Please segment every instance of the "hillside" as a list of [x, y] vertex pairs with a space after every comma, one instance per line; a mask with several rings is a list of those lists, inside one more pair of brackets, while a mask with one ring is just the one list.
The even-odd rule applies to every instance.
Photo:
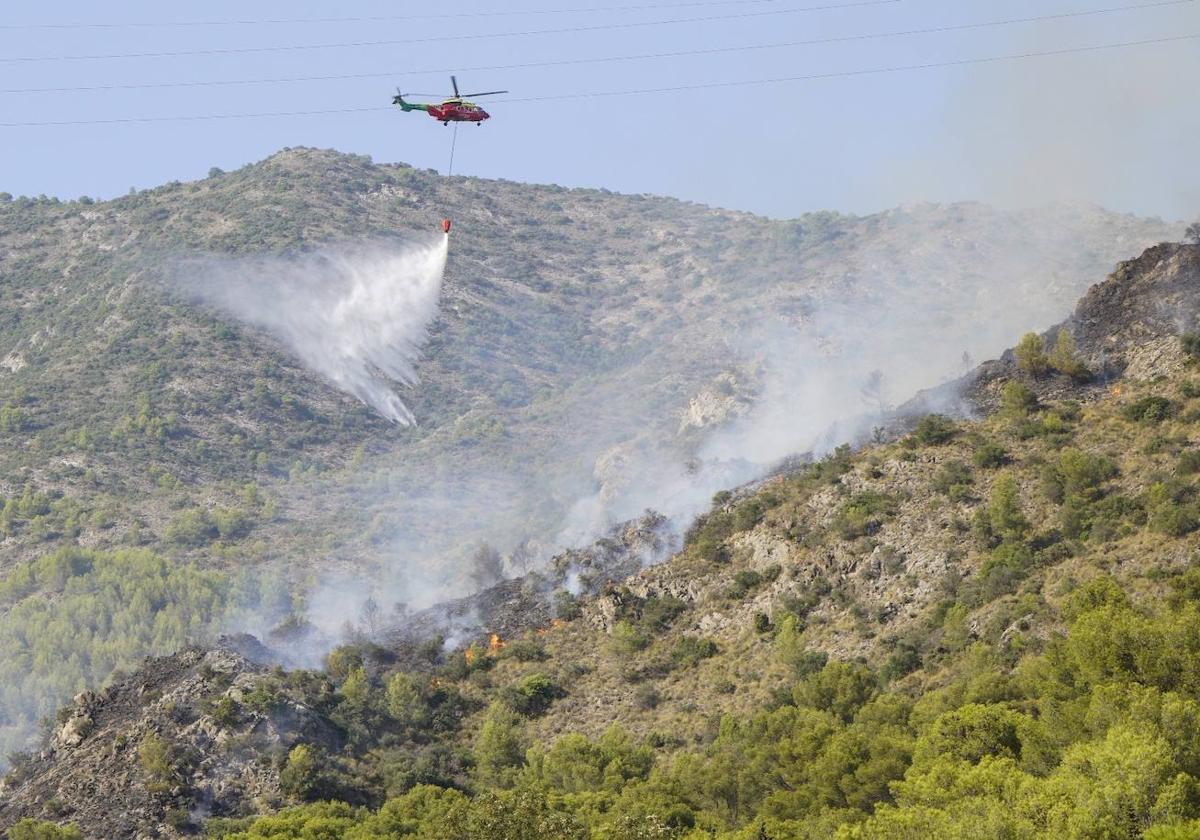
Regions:
[[[1200, 715], [1200, 586], [1194, 562], [1200, 528], [1200, 355], [1190, 325], [1200, 287], [1200, 245], [1154, 247], [1090, 290], [1059, 330], [1078, 336], [1075, 354], [1049, 353], [1045, 368], [1016, 353], [986, 364], [967, 382], [993, 381], [1000, 396], [994, 413], [971, 421], [929, 415], [898, 441], [848, 449], [743, 491], [719, 494], [673, 557], [578, 600], [561, 590], [576, 573], [620, 567], [627, 552], [653, 545], [656, 519], [518, 582], [484, 592], [479, 609], [543, 590], [556, 619], [492, 638], [442, 639], [397, 637], [382, 645], [364, 636], [332, 653], [323, 672], [271, 672], [249, 661], [263, 652], [245, 640], [228, 643], [241, 652], [191, 650], [158, 661], [63, 710], [51, 741], [10, 775], [0, 807], [0, 824], [30, 817], [77, 824], [90, 836], [134, 836], [126, 814], [145, 814], [136, 830], [178, 837], [206, 822], [209, 836], [241, 838], [341, 837], [566, 838], [762, 838], [1040, 837], [1191, 838], [1200, 831], [1200, 755], [1193, 738]], [[327, 798], [348, 804], [306, 805], [258, 819], [249, 814]], [[90, 779], [114, 779], [100, 808]], [[1113, 365], [1103, 384], [1097, 347]]]
[[[999, 352], [1020, 330], [1049, 323], [1120, 256], [1179, 233], [1174, 225], [1075, 206], [1006, 213], [980, 205], [914, 206], [862, 218], [822, 214], [779, 222], [667, 199], [460, 178], [323, 151], [292, 149], [240, 170], [102, 202], [0, 197], [0, 653], [0, 733], [7, 753], [61, 702], [139, 660], [230, 629], [297, 639], [314, 664], [350, 623], [432, 604], [545, 564], [565, 546], [588, 546], [611, 526], [653, 507], [668, 516], [676, 537], [715, 491], [755, 478], [782, 456], [830, 447], [872, 423], [892, 399], [961, 372], [964, 359]], [[251, 285], [264, 257], [423, 237], [443, 215], [456, 221], [439, 316], [418, 366], [419, 386], [401, 391], [419, 424], [395, 427], [300, 363], [278, 338], [194, 303], [179, 281], [206, 282], [189, 271], [217, 260]]]
[[[689, 402], [731, 390], [748, 400], [769, 389], [775, 343], [773, 318], [801, 329], [820, 310], [826, 346], [858, 340], [851, 330], [831, 332], [825, 306], [843, 307], [868, 321], [913, 311], [905, 336], [871, 323], [884, 356], [925, 327], [938, 327], [948, 366], [934, 377], [957, 372], [964, 349], [977, 357], [1003, 349], [1013, 330], [1060, 315], [1091, 281], [1127, 253], [1178, 234], [1173, 226], [1083, 207], [1007, 213], [976, 205], [912, 207], [860, 219], [823, 214], [782, 223], [665, 199], [457, 178], [299, 148], [241, 170], [95, 204], [18, 199], [0, 203], [0, 269], [5, 277], [0, 313], [0, 404], [4, 407], [3, 495], [41, 492], [49, 498], [9, 515], [3, 551], [8, 563], [65, 543], [101, 547], [133, 543], [212, 562], [215, 545], [201, 533], [196, 547], [166, 534], [179, 512], [233, 508], [254, 526], [228, 529], [216, 546], [239, 555], [316, 559], [314, 549], [358, 562], [379, 562], [403, 539], [445, 550], [485, 537], [507, 549], [526, 537], [551, 538], [563, 528], [568, 510], [597, 492], [596, 459], [687, 461], [704, 429], [724, 415], [692, 405], [691, 437], [677, 435]], [[272, 338], [192, 306], [165, 286], [179, 259], [196, 255], [250, 256], [428, 231], [442, 215], [457, 220], [442, 309], [418, 372], [422, 385], [404, 395], [420, 425], [396, 429], [300, 366]], [[450, 542], [427, 522], [456, 507], [480, 525]], [[641, 477], [602, 473], [621, 500], [634, 497]], [[239, 497], [251, 481], [273, 502], [267, 517]], [[966, 312], [1006, 311], [985, 330], [964, 327]], [[638, 512], [637, 499], [610, 511], [619, 518]], [[910, 385], [895, 371], [894, 398]]]

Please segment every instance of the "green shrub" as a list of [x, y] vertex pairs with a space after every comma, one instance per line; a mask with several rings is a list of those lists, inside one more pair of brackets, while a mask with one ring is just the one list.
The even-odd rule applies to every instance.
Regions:
[[673, 623], [675, 619], [687, 609], [687, 603], [673, 596], [649, 596], [642, 604], [639, 625], [649, 632], [659, 632], [668, 628]]
[[882, 525], [885, 519], [895, 513], [898, 507], [898, 501], [890, 495], [868, 491], [853, 496], [843, 507], [835, 521], [835, 529], [844, 539], [851, 539], [876, 533]]
[[244, 536], [251, 531], [255, 523], [254, 517], [244, 510], [232, 508], [217, 508], [212, 515], [212, 523], [221, 539], [228, 540], [233, 540]]
[[221, 696], [210, 703], [207, 709], [208, 713], [221, 728], [230, 728], [236, 725], [240, 719], [240, 710], [237, 702], [227, 696]]
[[644, 635], [628, 620], [620, 620], [613, 626], [610, 636], [610, 644], [615, 654], [626, 655], [645, 649], [651, 641]]
[[568, 591], [564, 590], [557, 590], [554, 595], [554, 606], [555, 616], [562, 621], [572, 621], [578, 618], [582, 615], [582, 608], [577, 597]]
[[1022, 539], [1030, 528], [1022, 510], [1018, 487], [1014, 477], [1010, 474], [1003, 474], [995, 481], [986, 511], [988, 523], [992, 533], [1006, 541]]
[[739, 570], [734, 576], [733, 581], [727, 591], [727, 596], [731, 598], [738, 599], [745, 596], [749, 591], [757, 587], [762, 581], [761, 577], [755, 570]]
[[1180, 456], [1176, 469], [1176, 473], [1180, 475], [1189, 475], [1200, 473], [1200, 449], [1191, 449], [1183, 452]]
[[1128, 420], [1154, 426], [1171, 416], [1173, 405], [1169, 399], [1156, 395], [1152, 395], [1140, 399], [1124, 407], [1121, 414]]
[[643, 684], [638, 686], [634, 691], [634, 703], [637, 708], [643, 710], [651, 710], [657, 707], [661, 700], [661, 695], [658, 689], [652, 685], [648, 684]]
[[972, 457], [973, 463], [978, 467], [984, 469], [994, 469], [1006, 465], [1009, 461], [1009, 456], [1006, 450], [1002, 445], [992, 442], [984, 442], [977, 447]]
[[186, 547], [200, 547], [217, 538], [220, 533], [208, 512], [199, 508], [193, 508], [176, 515], [168, 524], [165, 533], [165, 537], [169, 542]]
[[1192, 361], [1200, 360], [1200, 334], [1191, 332], [1180, 335], [1180, 345], [1182, 350], [1187, 358]]
[[1016, 380], [1010, 380], [1003, 387], [1001, 391], [1001, 407], [1003, 414], [1011, 419], [1017, 420], [1025, 418], [1039, 407], [1038, 398], [1032, 390], [1022, 383]]
[[335, 798], [337, 791], [337, 787], [329, 760], [325, 753], [318, 747], [300, 743], [289, 752], [284, 767], [279, 775], [280, 788], [285, 794], [299, 801], [313, 801], [322, 799]]
[[1074, 448], [1067, 448], [1061, 453], [1056, 467], [1056, 471], [1061, 480], [1065, 493], [1091, 499], [1098, 497], [1102, 485], [1116, 476], [1118, 471], [1116, 465], [1105, 456], [1082, 451]]
[[533, 640], [519, 640], [508, 643], [501, 653], [502, 657], [515, 659], [521, 662], [537, 662], [544, 661], [549, 657], [543, 644]]
[[947, 443], [955, 437], [958, 431], [954, 421], [944, 415], [932, 414], [921, 419], [914, 428], [910, 436], [912, 442], [919, 445], [939, 445]]
[[719, 652], [719, 648], [714, 640], [690, 636], [683, 636], [676, 644], [671, 653], [672, 661], [681, 666], [692, 666], [704, 659], [714, 656]]
[[1013, 350], [1015, 359], [1020, 370], [1035, 377], [1039, 377], [1047, 373], [1050, 369], [1050, 358], [1046, 355], [1043, 339], [1035, 333], [1031, 332], [1024, 335]]
[[138, 749], [138, 760], [146, 781], [147, 790], [156, 793], [166, 792], [177, 779], [177, 772], [170, 745], [156, 734], [150, 734], [143, 739]]
[[566, 694], [547, 674], [535, 673], [522, 678], [502, 691], [501, 698], [509, 707], [520, 714], [531, 717], [544, 713], [555, 700]]
[[74, 825], [60, 826], [54, 823], [27, 818], [14, 823], [8, 830], [5, 836], [10, 840], [82, 840], [83, 836], [79, 829]]
[[1073, 336], [1067, 328], [1060, 328], [1057, 333], [1055, 346], [1048, 357], [1049, 365], [1059, 372], [1077, 381], [1086, 381], [1090, 376], [1090, 372], [1078, 357]]
[[847, 722], [853, 718], [856, 712], [874, 697], [877, 692], [877, 682], [874, 674], [864, 665], [830, 660], [824, 667], [801, 680], [793, 689], [793, 698], [796, 705], [828, 712]]
[[970, 490], [974, 480], [970, 467], [961, 461], [951, 461], [943, 464], [932, 480], [931, 487], [937, 492], [947, 496], [952, 501], [958, 502], [969, 498]]

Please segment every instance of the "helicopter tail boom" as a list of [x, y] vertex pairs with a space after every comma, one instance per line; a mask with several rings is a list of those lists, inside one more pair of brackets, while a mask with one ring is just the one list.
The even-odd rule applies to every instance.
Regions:
[[403, 95], [397, 88], [397, 93], [393, 98], [393, 104], [400, 106], [403, 112], [420, 111], [428, 111], [429, 106], [424, 104], [409, 102], [403, 99]]

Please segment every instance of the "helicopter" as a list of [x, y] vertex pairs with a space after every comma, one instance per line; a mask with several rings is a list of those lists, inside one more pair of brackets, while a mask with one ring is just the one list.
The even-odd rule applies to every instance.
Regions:
[[451, 79], [454, 95], [438, 104], [409, 102], [404, 99], [404, 94], [397, 87], [397, 94], [393, 97], [392, 104], [400, 106], [404, 112], [417, 111], [424, 111], [447, 126], [452, 122], [472, 122], [478, 125], [490, 118], [490, 114], [477, 104], [467, 101], [467, 97], [479, 97], [507, 93], [509, 91], [492, 91], [468, 94], [464, 97], [460, 94], [456, 78], [452, 74]]

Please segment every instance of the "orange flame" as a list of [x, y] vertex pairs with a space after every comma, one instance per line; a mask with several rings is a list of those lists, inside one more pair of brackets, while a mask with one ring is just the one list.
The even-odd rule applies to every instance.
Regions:
[[506, 644], [497, 633], [492, 633], [489, 638], [489, 642], [487, 651], [487, 655], [493, 657], [499, 654], [499, 653], [505, 646], [506, 648]]
[[553, 618], [551, 624], [551, 629], [560, 629], [566, 625], [566, 621], [558, 618]]
[[464, 658], [468, 666], [474, 663], [476, 656], [476, 652], [474, 646], [470, 646], [464, 652]]
[[1113, 396], [1118, 397], [1123, 393], [1123, 388], [1120, 384], [1112, 386], [1111, 392]]

